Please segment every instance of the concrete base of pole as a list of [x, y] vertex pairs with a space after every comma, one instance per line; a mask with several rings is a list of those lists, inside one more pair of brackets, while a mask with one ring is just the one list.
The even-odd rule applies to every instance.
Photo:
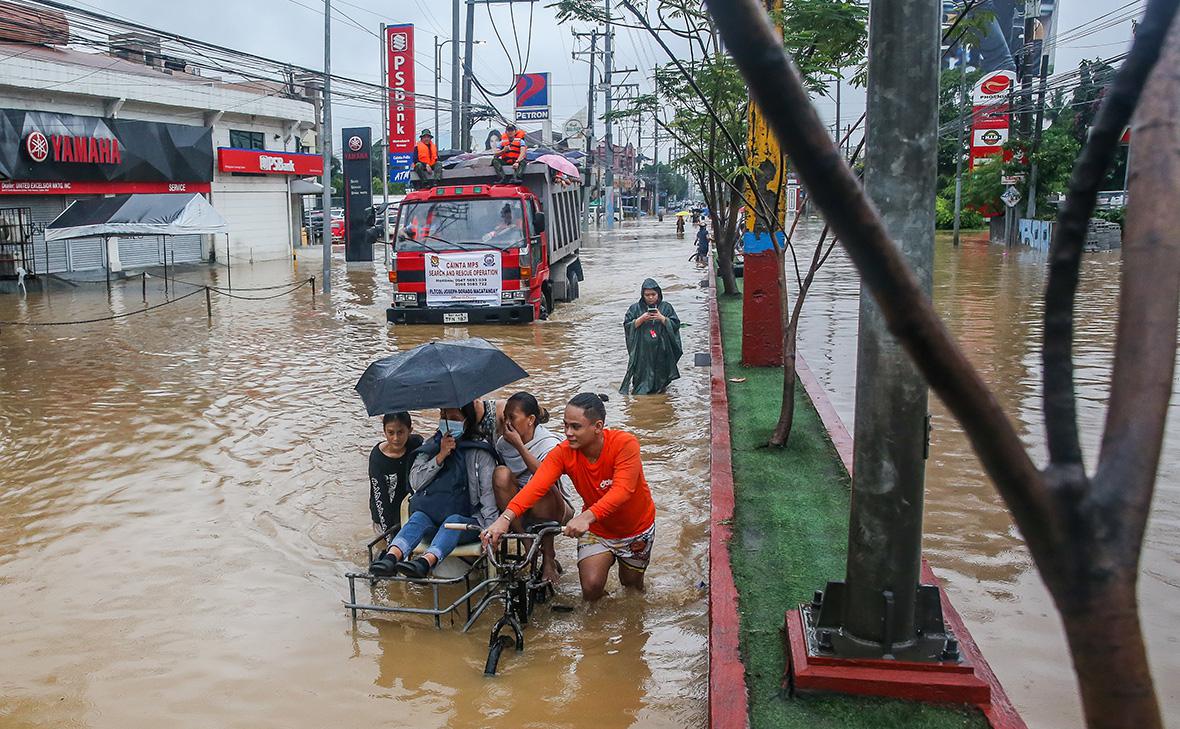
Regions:
[[760, 234], [765, 245], [760, 245], [755, 234], [745, 232], [744, 273], [742, 319], [742, 364], [749, 366], [762, 367], [781, 366], [783, 362], [783, 342], [782, 307], [778, 274], [779, 260], [770, 244], [769, 234]]
[[814, 628], [808, 628], [808, 616], [815, 611], [810, 603], [785, 613], [784, 647], [788, 660], [782, 684], [794, 694], [833, 693], [886, 697], [935, 703], [950, 703], [974, 705], [982, 711], [993, 729], [1026, 729], [1026, 725], [1015, 709], [927, 564], [923, 561], [921, 582], [933, 585], [938, 592], [946, 625], [946, 632], [957, 637], [959, 659], [931, 663], [884, 659], [838, 658], [818, 649]]

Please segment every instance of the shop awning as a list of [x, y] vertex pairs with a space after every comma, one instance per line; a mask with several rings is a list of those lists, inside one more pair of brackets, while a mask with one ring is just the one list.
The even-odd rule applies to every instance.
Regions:
[[307, 194], [322, 194], [323, 188], [320, 183], [300, 178], [292, 180], [290, 184], [290, 190], [292, 194], [306, 195]]
[[87, 237], [100, 237], [142, 235], [179, 235], [229, 233], [229, 229], [225, 219], [199, 194], [133, 194], [76, 201], [44, 229], [44, 234], [47, 241]]

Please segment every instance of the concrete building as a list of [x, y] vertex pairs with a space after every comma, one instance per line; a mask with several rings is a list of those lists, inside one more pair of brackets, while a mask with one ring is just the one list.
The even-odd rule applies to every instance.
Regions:
[[[302, 195], [319, 189], [320, 156], [313, 153], [316, 108], [311, 94], [293, 79], [286, 86], [259, 82], [232, 83], [209, 77], [169, 52], [168, 41], [141, 32], [112, 36], [102, 53], [68, 46], [66, 33], [44, 32], [30, 43], [27, 24], [0, 19], [0, 209], [0, 221], [26, 221], [26, 248], [0, 250], [0, 276], [17, 264], [41, 274], [103, 268], [141, 267], [163, 263], [165, 254], [177, 261], [215, 260], [220, 264], [288, 258], [301, 237]], [[46, 244], [40, 230], [76, 199], [136, 192], [204, 194], [230, 224], [229, 236], [182, 236], [163, 241], [152, 239], [84, 239]], [[5, 228], [0, 246], [21, 236], [21, 230]]]

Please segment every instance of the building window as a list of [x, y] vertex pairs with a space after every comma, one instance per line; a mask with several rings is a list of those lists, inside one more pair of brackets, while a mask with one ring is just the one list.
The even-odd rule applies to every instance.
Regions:
[[230, 130], [230, 147], [244, 149], [253, 149], [262, 150], [266, 149], [265, 144], [265, 134], [261, 132], [234, 130]]

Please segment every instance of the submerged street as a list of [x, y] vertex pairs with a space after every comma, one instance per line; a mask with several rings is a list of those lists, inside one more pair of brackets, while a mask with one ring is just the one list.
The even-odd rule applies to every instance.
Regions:
[[[599, 726], [686, 727], [705, 723], [707, 657], [708, 370], [692, 366], [692, 353], [708, 350], [707, 292], [670, 224], [633, 223], [611, 234], [593, 235], [582, 254], [587, 274], [578, 302], [561, 306], [551, 321], [527, 326], [388, 326], [384, 320], [391, 293], [382, 262], [336, 267], [332, 306], [306, 289], [270, 301], [215, 299], [212, 322], [199, 296], [142, 316], [87, 326], [0, 329], [0, 454], [6, 487], [0, 490], [0, 602], [6, 646], [0, 674], [0, 724], [104, 727], [455, 726], [588, 727]], [[657, 538], [645, 596], [623, 596], [612, 577], [610, 598], [588, 608], [579, 598], [572, 539], [557, 539], [558, 558], [566, 567], [557, 602], [576, 606], [570, 614], [537, 607], [523, 654], [506, 653], [496, 679], [482, 676], [493, 610], [467, 634], [420, 616], [362, 618], [354, 627], [341, 603], [347, 596], [346, 571], [364, 567], [368, 525], [366, 457], [380, 437], [380, 420], [368, 418], [352, 387], [370, 360], [437, 338], [485, 337], [518, 361], [531, 375], [498, 396], [526, 389], [557, 415], [570, 395], [586, 390], [608, 393], [607, 424], [636, 434], [657, 508]], [[647, 275], [657, 279], [684, 322], [682, 376], [665, 395], [627, 398], [616, 394], [627, 360], [621, 321]], [[100, 282], [41, 294], [0, 296], [0, 319], [61, 320], [106, 315], [106, 289]], [[286, 283], [318, 273], [319, 249], [303, 249], [297, 267], [281, 262], [234, 267], [234, 288]], [[109, 307], [116, 312], [141, 307], [139, 280], [116, 285]], [[438, 418], [435, 411], [415, 413], [416, 433], [430, 435]], [[152, 303], [164, 300], [160, 279], [150, 279]]]

